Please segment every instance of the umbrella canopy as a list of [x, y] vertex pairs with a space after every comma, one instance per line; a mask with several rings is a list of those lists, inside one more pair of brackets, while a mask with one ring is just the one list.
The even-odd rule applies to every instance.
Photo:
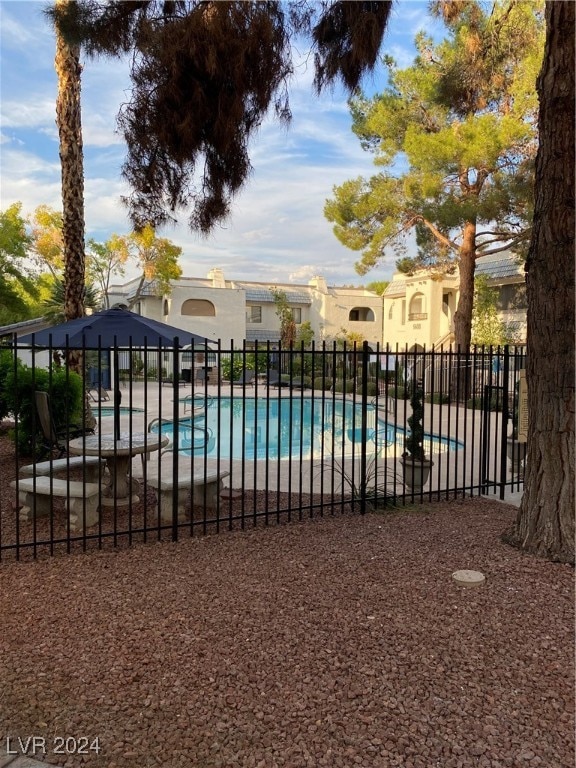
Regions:
[[23, 336], [18, 339], [19, 344], [29, 344], [35, 346], [50, 346], [54, 348], [90, 348], [97, 349], [114, 345], [118, 346], [153, 347], [173, 345], [174, 338], [178, 338], [179, 346], [195, 343], [207, 343], [207, 339], [198, 335], [140, 315], [121, 308], [112, 308], [45, 329], [41, 331]]
[[[195, 334], [137, 314], [122, 308], [112, 308], [45, 329], [41, 331], [23, 336], [18, 339], [19, 344], [60, 349], [114, 349], [114, 408], [115, 434], [118, 439], [120, 432], [120, 407], [121, 397], [118, 368], [118, 347], [135, 347], [158, 348], [173, 347], [176, 337], [179, 347], [192, 344], [206, 344], [208, 339]], [[179, 383], [174, 380], [175, 392]]]

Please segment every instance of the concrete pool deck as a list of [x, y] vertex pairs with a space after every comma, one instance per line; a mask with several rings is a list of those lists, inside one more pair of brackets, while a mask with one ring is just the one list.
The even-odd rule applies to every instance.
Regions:
[[[123, 408], [135, 410], [121, 413], [121, 432], [146, 432], [151, 421], [157, 417], [172, 421], [176, 405], [180, 419], [190, 418], [190, 408], [185, 401], [186, 397], [204, 393], [215, 400], [227, 397], [254, 399], [273, 399], [322, 397], [331, 402], [334, 396], [330, 391], [274, 389], [259, 381], [255, 385], [233, 386], [227, 382], [216, 385], [201, 385], [181, 384], [176, 388], [154, 381], [145, 386], [143, 382], [136, 382], [121, 389]], [[332, 469], [333, 459], [328, 452], [320, 459], [296, 456], [275, 460], [260, 455], [256, 461], [252, 459], [208, 458], [208, 467], [215, 465], [230, 471], [230, 488], [241, 487], [283, 491], [339, 494], [342, 482], [347, 483], [344, 474], [358, 476], [357, 471], [351, 469], [354, 462], [346, 460], [346, 474], [341, 468]], [[425, 416], [425, 429], [431, 433], [459, 439], [466, 442], [464, 449], [433, 454], [434, 465], [428, 487], [470, 487], [471, 483], [478, 487], [481, 468], [481, 414], [459, 405], [441, 406], [434, 405], [427, 409]], [[392, 494], [402, 493], [402, 471], [399, 461], [402, 451], [401, 447], [391, 445], [388, 449], [386, 481], [382, 472], [379, 477], [379, 483], [387, 486]], [[378, 409], [379, 419], [405, 428], [405, 401], [397, 400]], [[516, 482], [512, 487], [506, 487], [505, 503], [519, 504], [520, 496], [519, 487]], [[98, 431], [105, 434], [113, 431], [113, 416], [103, 416]], [[132, 465], [134, 477], [141, 478], [144, 471], [139, 457]], [[499, 500], [498, 486], [492, 482], [488, 498]], [[181, 456], [183, 468], [191, 464], [190, 456]], [[499, 429], [496, 415], [491, 414], [495, 429]], [[334, 464], [341, 464], [340, 456], [334, 455]], [[338, 393], [335, 400], [351, 398]], [[157, 462], [160, 458], [152, 453], [151, 462]], [[198, 455], [193, 461], [203, 461], [203, 456]], [[152, 470], [155, 463], [149, 463], [148, 468]], [[512, 479], [508, 473], [507, 482]]]

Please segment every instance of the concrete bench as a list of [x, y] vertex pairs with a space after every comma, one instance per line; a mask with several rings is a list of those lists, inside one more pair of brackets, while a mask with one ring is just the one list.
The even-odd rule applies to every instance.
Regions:
[[73, 456], [73, 457], [57, 459], [52, 461], [45, 461], [23, 466], [19, 469], [19, 475], [22, 477], [44, 476], [49, 477], [50, 475], [85, 468], [85, 476], [87, 481], [92, 482], [99, 482], [101, 470], [105, 467], [105, 463], [100, 457], [94, 456]]
[[[216, 509], [219, 494], [222, 488], [222, 480], [230, 474], [228, 471], [209, 471], [205, 473], [201, 471], [192, 476], [180, 475], [176, 489], [178, 509], [178, 520], [181, 521], [185, 519], [186, 506], [189, 492], [192, 492], [192, 504], [199, 503], [205, 503], [207, 509]], [[174, 491], [174, 481], [171, 474], [163, 473], [160, 479], [151, 472], [147, 478], [147, 483], [159, 493], [161, 518], [165, 522], [171, 522]]]
[[51, 497], [58, 497], [66, 499], [66, 504], [69, 516], [71, 530], [84, 530], [84, 515], [86, 528], [98, 523], [98, 503], [100, 487], [97, 483], [86, 483], [42, 476], [36, 476], [11, 482], [11, 487], [19, 490], [20, 502], [25, 505], [20, 512], [20, 520], [27, 521], [36, 517], [49, 516], [52, 506]]

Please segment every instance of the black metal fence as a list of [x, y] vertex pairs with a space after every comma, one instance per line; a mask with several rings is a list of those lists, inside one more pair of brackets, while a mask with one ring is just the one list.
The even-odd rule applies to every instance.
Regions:
[[[517, 441], [518, 383], [525, 361], [523, 348], [485, 348], [471, 352], [431, 351], [413, 352], [357, 346], [347, 348], [275, 349], [270, 344], [240, 349], [151, 348], [60, 350], [14, 346], [0, 352], [0, 419], [10, 420], [9, 437], [3, 435], [4, 461], [0, 499], [0, 558], [97, 548], [194, 535], [349, 511], [361, 513], [394, 505], [483, 493], [503, 494], [507, 488], [519, 489], [523, 480], [525, 445]], [[429, 472], [419, 485], [422, 465]], [[410, 464], [410, 452], [419, 460]]]

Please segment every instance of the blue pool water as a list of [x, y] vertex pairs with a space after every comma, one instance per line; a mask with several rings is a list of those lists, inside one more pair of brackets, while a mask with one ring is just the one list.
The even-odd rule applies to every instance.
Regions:
[[[208, 428], [211, 438], [208, 442], [206, 453], [208, 457], [216, 457], [251, 460], [255, 459], [316, 458], [331, 455], [340, 456], [358, 454], [361, 441], [361, 406], [347, 400], [334, 401], [311, 398], [246, 399], [223, 397], [210, 402], [201, 418], [183, 418], [178, 425], [178, 444], [180, 453], [205, 455], [203, 426]], [[368, 454], [379, 452], [400, 456], [403, 450], [405, 431], [378, 418], [376, 409], [370, 405], [367, 414]], [[458, 441], [425, 434], [424, 447], [429, 454], [455, 450], [463, 446]], [[174, 422], [165, 422], [154, 427], [152, 431], [160, 431], [174, 443]], [[194, 424], [201, 428], [195, 431]]]
[[[102, 417], [113, 416], [114, 414], [114, 406], [101, 406], [95, 411], [96, 414], [100, 414]], [[142, 413], [144, 409], [138, 408], [131, 408], [127, 406], [120, 406], [119, 411], [121, 415], [126, 415], [131, 413]]]

